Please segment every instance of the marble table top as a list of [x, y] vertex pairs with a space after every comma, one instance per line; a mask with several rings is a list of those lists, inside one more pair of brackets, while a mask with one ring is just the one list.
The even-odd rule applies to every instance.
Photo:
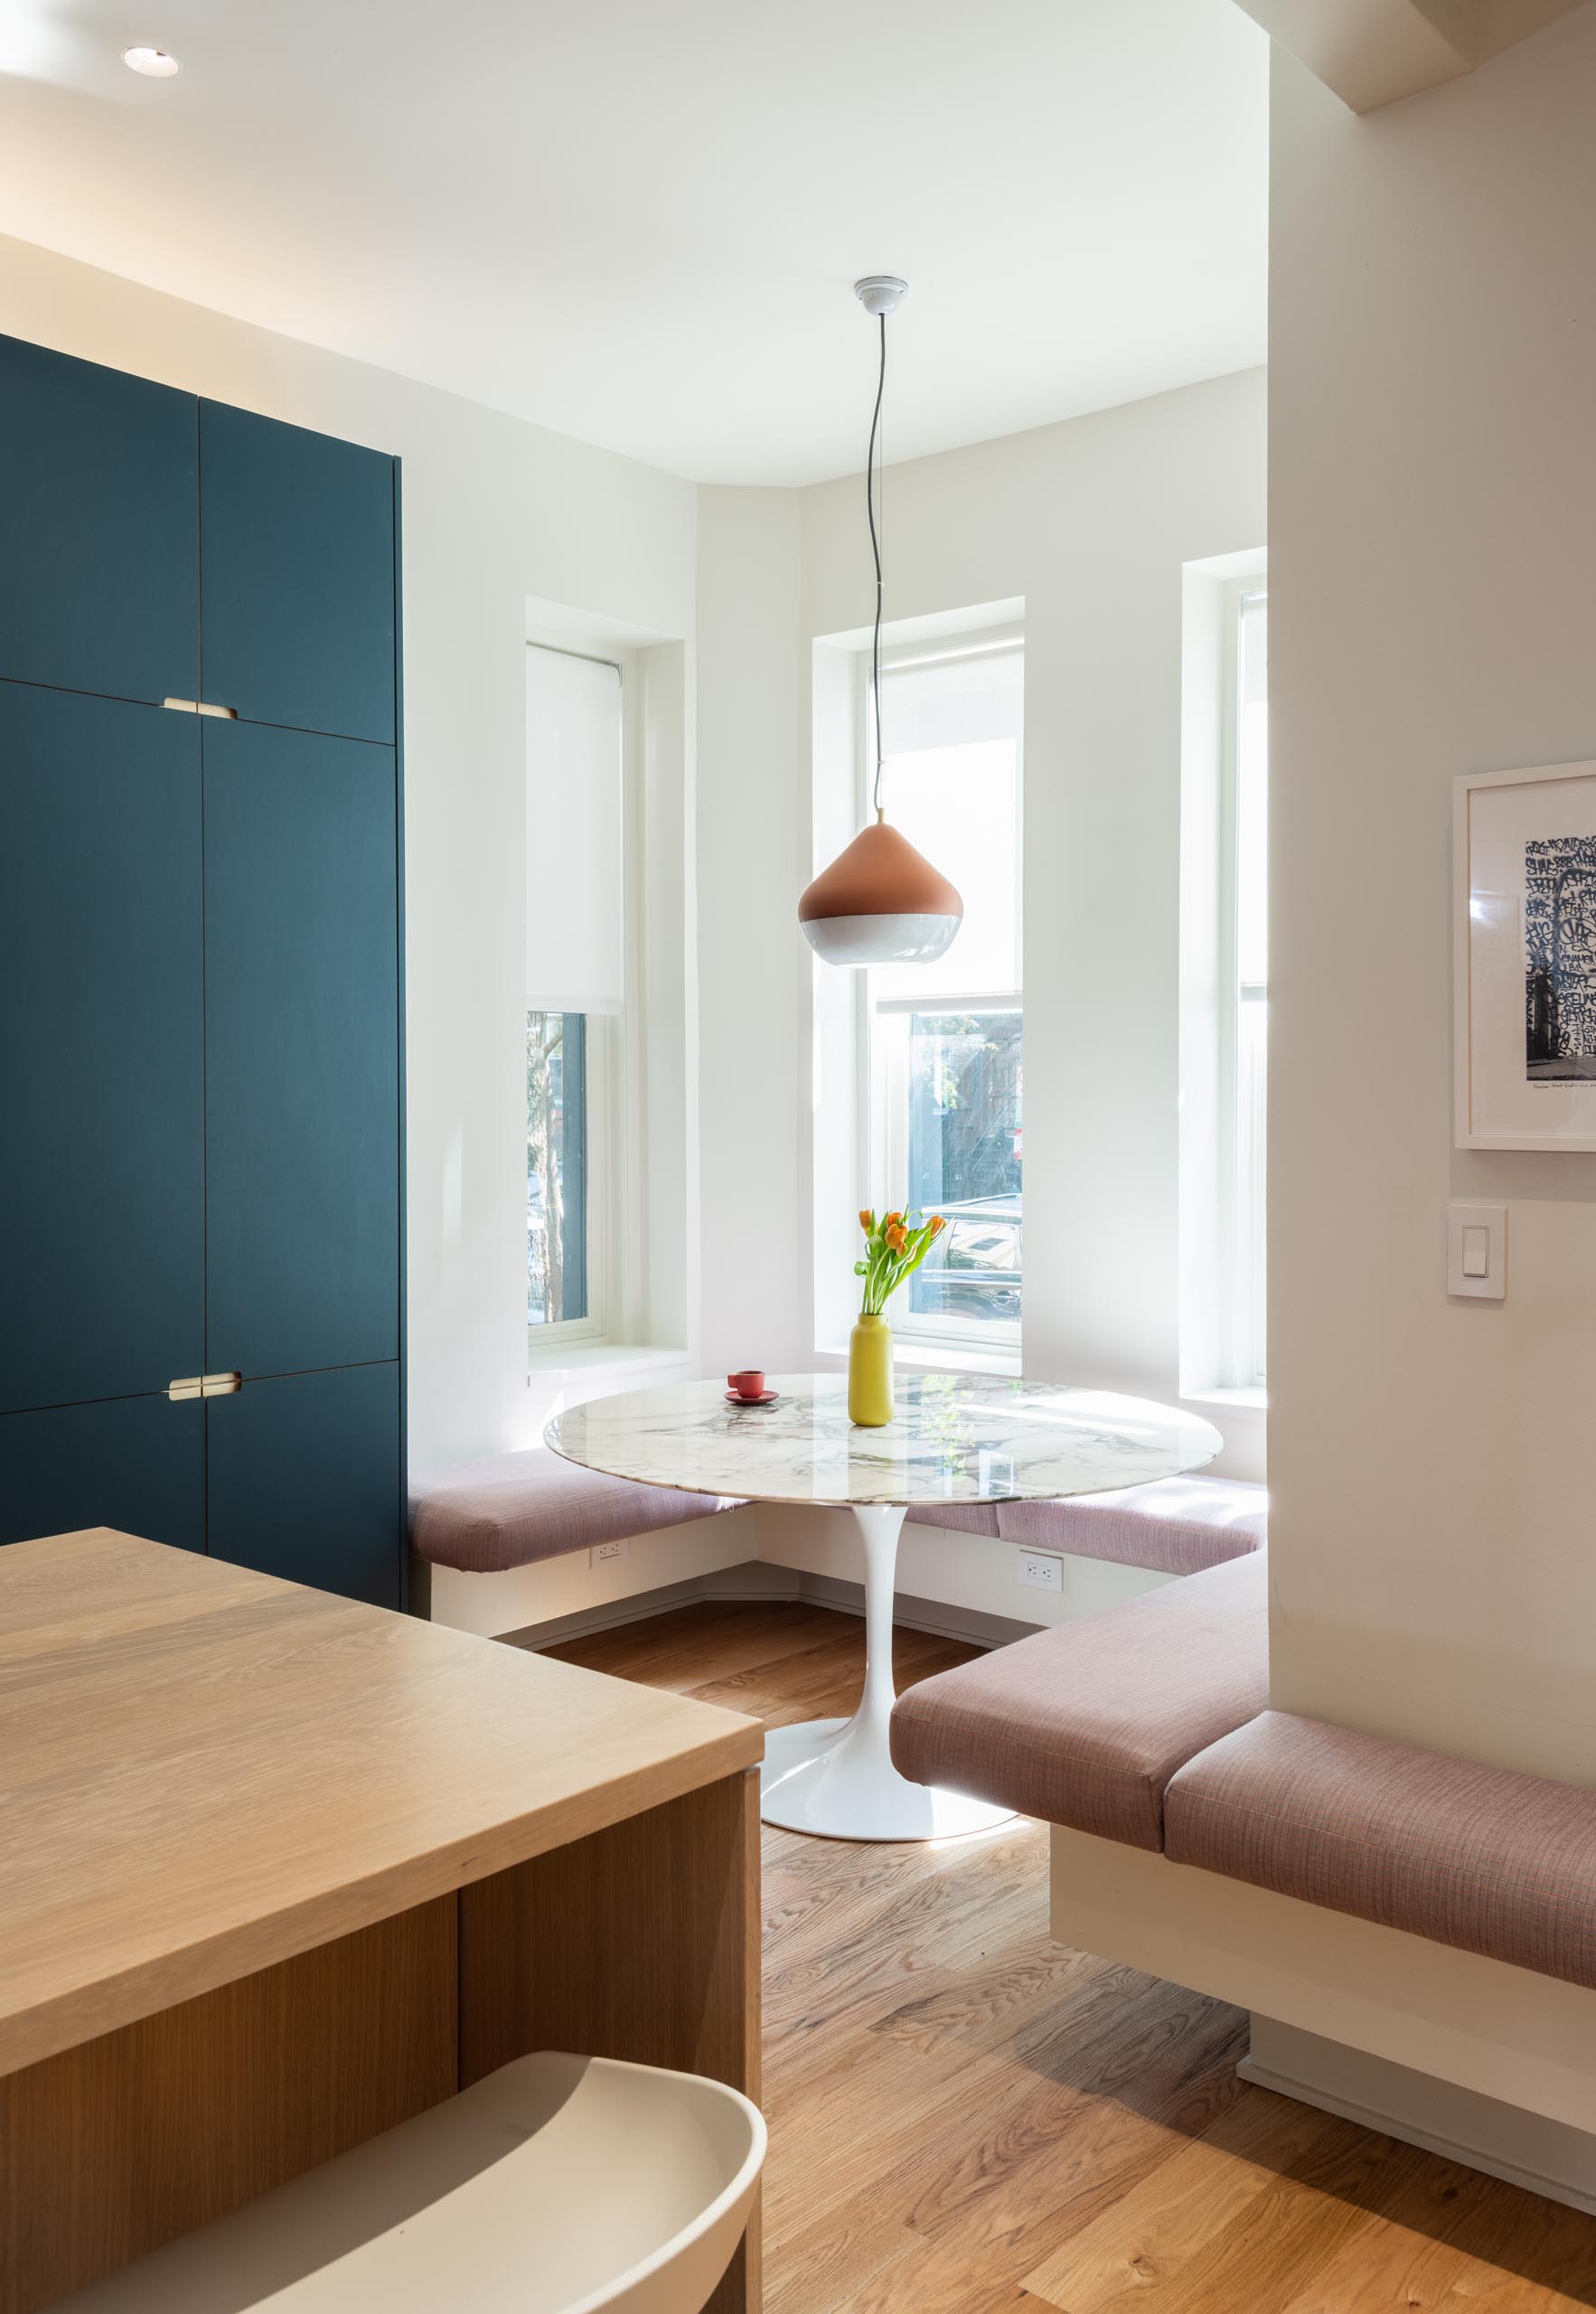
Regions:
[[1017, 1379], [899, 1372], [895, 1378], [897, 1411], [893, 1423], [877, 1430], [854, 1427], [848, 1419], [846, 1374], [771, 1376], [777, 1401], [765, 1408], [731, 1405], [719, 1380], [604, 1397], [564, 1410], [547, 1425], [545, 1441], [560, 1456], [606, 1473], [692, 1492], [800, 1503], [903, 1505], [973, 1503], [1091, 1493], [1169, 1477], [1211, 1461], [1223, 1445], [1218, 1431], [1200, 1418], [1140, 1398]]

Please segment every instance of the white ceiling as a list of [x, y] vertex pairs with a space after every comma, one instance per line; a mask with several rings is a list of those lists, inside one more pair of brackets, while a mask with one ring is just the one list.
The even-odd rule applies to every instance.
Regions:
[[[861, 467], [876, 344], [850, 284], [866, 270], [906, 274], [912, 296], [889, 327], [889, 459], [985, 438], [1246, 366], [1264, 357], [1267, 37], [1229, 0], [462, 0], [427, 10], [408, 0], [5, 0], [0, 11], [0, 230], [703, 480], [801, 484]], [[130, 42], [162, 45], [183, 61], [175, 80], [141, 80], [118, 61]]]

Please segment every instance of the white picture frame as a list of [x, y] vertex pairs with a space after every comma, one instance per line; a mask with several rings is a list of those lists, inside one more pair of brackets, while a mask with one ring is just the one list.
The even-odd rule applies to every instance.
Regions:
[[1596, 1152], [1596, 759], [1573, 763], [1460, 776], [1454, 784], [1454, 1096], [1456, 1144], [1462, 1148]]

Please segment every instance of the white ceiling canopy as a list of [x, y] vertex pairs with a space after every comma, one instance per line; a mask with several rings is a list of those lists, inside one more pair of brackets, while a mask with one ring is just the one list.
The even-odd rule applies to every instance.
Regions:
[[[859, 469], [877, 345], [850, 285], [871, 270], [906, 275], [911, 294], [892, 325], [888, 460], [993, 437], [1247, 366], [1264, 358], [1267, 36], [1227, 0], [459, 0], [436, 11], [398, 1], [8, 0], [0, 20], [0, 229], [149, 285], [705, 481], [798, 484]], [[176, 78], [144, 79], [120, 61], [135, 42], [178, 57]]]

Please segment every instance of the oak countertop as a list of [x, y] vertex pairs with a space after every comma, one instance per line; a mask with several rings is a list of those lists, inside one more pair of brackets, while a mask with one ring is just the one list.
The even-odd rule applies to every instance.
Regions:
[[757, 1764], [763, 1727], [738, 1715], [101, 1529], [0, 1548], [0, 2075]]

